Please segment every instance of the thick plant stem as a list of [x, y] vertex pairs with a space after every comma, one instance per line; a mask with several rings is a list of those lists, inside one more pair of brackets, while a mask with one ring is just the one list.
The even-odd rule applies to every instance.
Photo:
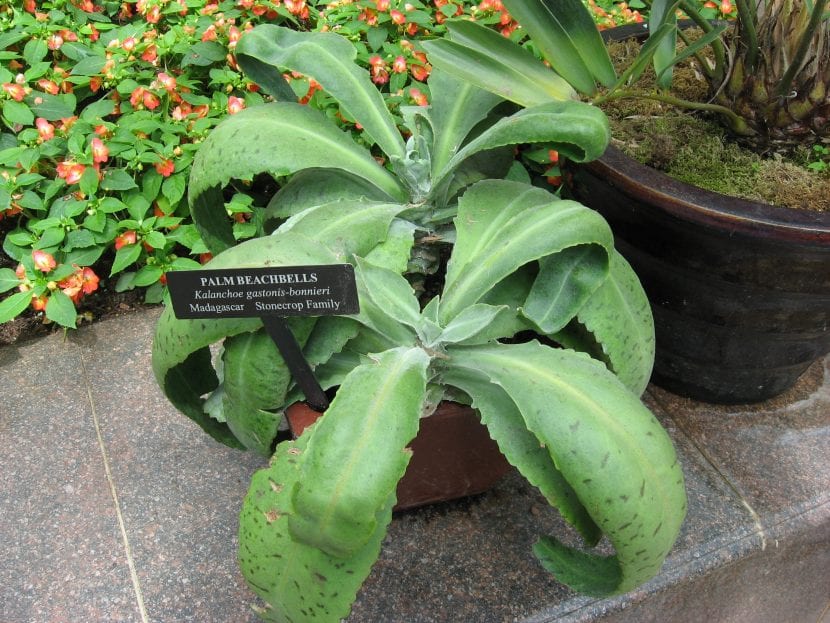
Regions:
[[813, 38], [822, 22], [826, 18], [823, 14], [827, 4], [827, 0], [815, 0], [812, 10], [810, 20], [805, 30], [801, 35], [801, 39], [797, 50], [790, 64], [781, 79], [776, 89], [776, 94], [780, 97], [784, 96], [790, 91], [792, 83], [802, 64], [811, 46]]

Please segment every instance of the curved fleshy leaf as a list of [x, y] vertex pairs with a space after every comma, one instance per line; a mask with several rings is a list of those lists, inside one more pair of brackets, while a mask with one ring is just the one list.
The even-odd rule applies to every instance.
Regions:
[[333, 556], [346, 557], [357, 554], [377, 532], [377, 518], [406, 470], [411, 454], [405, 447], [416, 435], [426, 390], [426, 374], [430, 359], [422, 348], [396, 348], [374, 356], [371, 362], [355, 368], [345, 379], [329, 408], [316, 425], [303, 457], [301, 480], [292, 497], [294, 512], [289, 518], [289, 529], [293, 539], [318, 548]]
[[355, 63], [357, 53], [353, 44], [346, 38], [333, 33], [299, 31], [271, 24], [260, 24], [242, 36], [236, 46], [235, 53], [244, 70], [249, 57], [276, 67], [296, 71], [316, 80], [330, 94], [338, 100], [343, 107], [362, 127], [362, 131], [389, 156], [401, 157], [404, 153], [404, 143], [382, 96], [370, 79], [368, 74]]
[[504, 5], [528, 34], [543, 56], [559, 74], [581, 93], [592, 96], [596, 90], [595, 80], [609, 87], [616, 81], [616, 75], [604, 42], [586, 5], [580, 0], [505, 0]]
[[551, 505], [558, 509], [563, 518], [576, 528], [589, 545], [595, 545], [603, 533], [590, 517], [574, 491], [556, 467], [547, 449], [527, 427], [516, 405], [503, 389], [490, 381], [488, 377], [476, 371], [452, 365], [452, 351], [450, 350], [450, 363], [442, 374], [443, 381], [464, 391], [472, 400], [472, 406], [479, 411], [481, 420], [505, 457], [531, 484], [538, 488]]
[[502, 101], [500, 97], [477, 87], [469, 82], [456, 78], [448, 73], [433, 68], [429, 79], [431, 102], [428, 112], [428, 118], [433, 131], [433, 140], [431, 152], [431, 162], [433, 178], [445, 166], [458, 151], [474, 127], [486, 117], [498, 103]]
[[653, 63], [655, 71], [658, 75], [657, 84], [659, 88], [666, 89], [671, 87], [673, 60], [676, 56], [677, 30], [677, 10], [680, 0], [653, 0], [649, 14], [649, 32], [653, 34], [664, 24], [668, 24], [672, 27], [669, 33], [662, 38], [653, 54]]
[[568, 82], [519, 45], [491, 29], [476, 23], [465, 20], [447, 21], [448, 37], [421, 42], [431, 63], [436, 67], [482, 89], [490, 91], [503, 98], [523, 106], [531, 106], [554, 100], [567, 100], [576, 99], [576, 93]]
[[[575, 202], [560, 200], [545, 191], [516, 182], [491, 180], [477, 184], [465, 193], [459, 202], [456, 224], [457, 240], [447, 268], [445, 289], [438, 315], [444, 325], [464, 308], [478, 301], [500, 281], [530, 262], [536, 261], [571, 247], [586, 245], [596, 245], [608, 255], [613, 247], [612, 235], [606, 222], [596, 213]], [[596, 257], [602, 261], [602, 253]]]
[[624, 258], [616, 250], [611, 257], [611, 268], [607, 279], [578, 312], [577, 321], [589, 331], [592, 337], [600, 346], [611, 369], [626, 386], [638, 396], [642, 394], [650, 380], [655, 354], [655, 343], [654, 324], [649, 302], [636, 274]]
[[304, 621], [310, 623], [336, 623], [347, 616], [358, 591], [380, 553], [381, 543], [391, 518], [391, 510], [395, 500], [394, 492], [381, 504], [374, 517], [375, 528], [363, 546], [348, 558], [332, 556], [311, 545], [293, 539], [288, 525], [289, 519], [295, 513], [291, 495], [302, 480], [301, 465], [305, 458], [307, 442], [316, 427], [312, 427], [295, 442], [287, 442], [279, 445], [269, 467], [254, 474], [240, 514], [239, 539], [239, 564], [248, 584], [268, 605], [260, 615], [264, 620], [279, 623]]
[[462, 148], [436, 176], [432, 187], [437, 187], [468, 158], [477, 153], [504, 146], [526, 143], [546, 143], [574, 162], [583, 162], [595, 159], [603, 154], [610, 139], [610, 132], [607, 118], [600, 109], [581, 102], [568, 101], [564, 102], [550, 102], [524, 109], [500, 120]]
[[657, 420], [621, 382], [600, 363], [583, 354], [546, 347], [535, 341], [523, 344], [458, 347], [447, 350], [453, 365], [483, 374], [507, 393], [520, 411], [528, 429], [547, 447], [554, 462], [594, 521], [608, 537], [617, 552], [613, 558], [557, 555], [557, 549], [567, 551], [550, 536], [535, 548], [563, 582], [579, 579], [578, 589], [595, 596], [624, 593], [646, 581], [659, 571], [676, 538], [687, 508], [682, 474], [670, 439]]
[[[283, 406], [288, 388], [292, 381], [291, 373], [271, 337], [262, 330], [256, 332], [239, 334], [224, 340], [222, 356], [223, 366], [223, 416], [234, 435], [248, 448], [267, 456], [271, 454], [272, 446], [282, 416], [271, 411]], [[285, 320], [300, 346], [305, 343], [316, 322], [315, 318], [296, 317]]]
[[[385, 344], [406, 345], [414, 345], [416, 341], [416, 330], [419, 320], [418, 304], [411, 287], [404, 277], [393, 271], [358, 259], [355, 274], [361, 313], [350, 317], [379, 335], [383, 351], [389, 347]], [[370, 350], [363, 352], [374, 352]]]
[[416, 227], [413, 223], [395, 218], [390, 225], [386, 239], [376, 245], [372, 250], [365, 254], [365, 259], [373, 264], [386, 267], [400, 274], [404, 273], [407, 269], [414, 241]]
[[348, 198], [365, 198], [369, 200], [381, 202], [393, 200], [390, 196], [363, 178], [339, 169], [308, 168], [297, 172], [280, 189], [269, 202], [263, 214], [263, 218], [266, 228], [273, 230], [284, 220], [309, 208]]
[[304, 235], [322, 241], [342, 262], [351, 262], [353, 255], [363, 256], [370, 252], [378, 243], [386, 238], [392, 221], [406, 206], [399, 203], [389, 203], [375, 202], [363, 199], [342, 200], [310, 208], [290, 218], [279, 228], [279, 232], [292, 232]]
[[465, 308], [449, 322], [436, 338], [443, 344], [475, 344], [486, 343], [498, 339], [512, 336], [512, 330], [515, 325], [515, 318], [516, 312], [506, 305], [496, 306], [480, 303]]
[[188, 197], [194, 222], [211, 251], [217, 253], [234, 244], [231, 225], [225, 211], [220, 189], [234, 178], [249, 179], [256, 174], [266, 172], [276, 176], [284, 176], [309, 168], [328, 168], [341, 169], [366, 180], [398, 201], [406, 201], [407, 195], [396, 179], [378, 164], [366, 149], [355, 142], [349, 134], [339, 129], [319, 111], [296, 103], [278, 102], [249, 108], [226, 118], [213, 130], [197, 152], [191, 171]]

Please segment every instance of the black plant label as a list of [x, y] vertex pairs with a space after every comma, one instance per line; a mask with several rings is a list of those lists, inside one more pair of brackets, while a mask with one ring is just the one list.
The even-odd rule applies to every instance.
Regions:
[[173, 271], [167, 274], [167, 282], [175, 315], [179, 319], [236, 317], [349, 315], [360, 312], [353, 265], [345, 264], [327, 265]]

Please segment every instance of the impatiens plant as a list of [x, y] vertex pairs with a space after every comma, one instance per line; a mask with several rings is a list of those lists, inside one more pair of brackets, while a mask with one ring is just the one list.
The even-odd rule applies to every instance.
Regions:
[[[349, 263], [354, 264], [361, 312], [348, 317], [301, 317], [287, 320], [321, 386], [337, 393], [323, 417], [297, 440], [274, 445], [284, 408], [303, 397], [259, 318], [179, 320], [168, 307], [159, 321], [153, 347], [153, 372], [170, 401], [219, 442], [273, 456], [268, 468], [255, 474], [240, 519], [240, 564], [250, 586], [268, 603], [261, 616], [272, 621], [338, 621], [345, 616], [377, 556], [419, 424], [444, 399], [472, 405], [506, 457], [593, 546], [605, 533], [617, 552], [608, 558], [570, 549], [553, 537], [544, 537], [533, 547], [542, 564], [571, 587], [598, 596], [628, 591], [656, 574], [675, 539], [686, 510], [683, 478], [669, 438], [639, 398], [649, 379], [653, 357], [653, 326], [648, 304], [636, 276], [614, 249], [611, 232], [599, 214], [522, 181], [496, 178], [523, 176], [513, 163], [513, 144], [539, 143], [578, 159], [597, 157], [608, 143], [607, 121], [597, 109], [571, 100], [515, 111], [500, 108], [501, 99], [437, 71], [430, 76], [431, 105], [401, 110], [407, 131], [403, 138], [369, 77], [352, 64], [354, 47], [336, 35], [260, 26], [241, 38], [237, 48], [238, 63], [271, 95], [290, 99], [282, 71], [298, 71], [316, 81], [364, 130], [360, 144], [317, 111], [288, 100], [249, 108], [217, 125], [195, 158], [188, 190], [194, 221], [214, 255], [205, 268], [221, 269]], [[244, 187], [256, 195], [264, 173], [274, 177], [281, 187], [267, 205], [253, 211], [262, 237], [236, 244], [223, 197]], [[559, 90], [559, 81], [539, 86]]]
[[31, 305], [37, 311], [43, 311], [48, 319], [66, 327], [75, 327], [77, 315], [76, 306], [82, 298], [98, 289], [99, 278], [91, 268], [64, 264], [59, 267], [53, 255], [41, 250], [34, 250], [30, 256], [24, 256], [14, 272], [8, 268], [0, 268], [0, 294], [17, 288], [17, 292], [0, 301], [0, 322], [4, 322], [12, 318]]

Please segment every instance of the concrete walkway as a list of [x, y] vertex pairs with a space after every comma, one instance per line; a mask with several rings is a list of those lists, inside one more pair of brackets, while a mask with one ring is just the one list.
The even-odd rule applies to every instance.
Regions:
[[[166, 403], [150, 371], [151, 341], [158, 310], [152, 309], [16, 346], [0, 347], [3, 404], [0, 408], [0, 623], [126, 622], [216, 623], [257, 621], [251, 607], [257, 602], [247, 588], [235, 562], [237, 515], [252, 472], [262, 465], [261, 458], [219, 446]], [[652, 387], [645, 398], [674, 438], [687, 479], [690, 509], [684, 529], [661, 574], [642, 589], [620, 598], [599, 601], [573, 594], [540, 569], [529, 548], [540, 532], [568, 533], [559, 519], [522, 479], [511, 473], [492, 491], [475, 498], [400, 514], [393, 522], [380, 559], [360, 595], [349, 621], [355, 623], [606, 621], [801, 623], [830, 622], [826, 610], [830, 593], [830, 358], [815, 365], [787, 396], [752, 407], [718, 407], [684, 400]]]

